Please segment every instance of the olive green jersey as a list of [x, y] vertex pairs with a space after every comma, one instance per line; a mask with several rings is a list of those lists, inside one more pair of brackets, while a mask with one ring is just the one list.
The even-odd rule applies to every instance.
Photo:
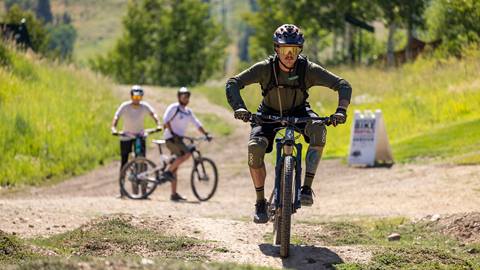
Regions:
[[[256, 83], [261, 85], [264, 97], [263, 100], [263, 105], [278, 112], [282, 111], [286, 113], [298, 107], [305, 106], [308, 96], [308, 89], [314, 86], [322, 86], [327, 87], [339, 92], [340, 98], [350, 100], [351, 92], [351, 87], [346, 81], [317, 64], [307, 60], [304, 71], [297, 70], [300, 65], [296, 65], [294, 69], [290, 72], [285, 72], [280, 69], [278, 65], [278, 61], [273, 61], [269, 59], [257, 63], [227, 81], [227, 97], [230, 104], [234, 110], [245, 106], [239, 92], [244, 86]], [[304, 83], [299, 82], [302, 76], [298, 76], [303, 71]]]

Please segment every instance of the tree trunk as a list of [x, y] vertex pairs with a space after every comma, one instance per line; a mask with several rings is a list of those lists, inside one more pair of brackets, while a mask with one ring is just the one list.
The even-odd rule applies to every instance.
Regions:
[[354, 27], [350, 25], [347, 25], [347, 35], [348, 57], [349, 63], [353, 65], [355, 62], [356, 57], [355, 48], [355, 38]]
[[345, 59], [346, 61], [345, 57], [347, 53], [346, 52], [348, 45], [347, 47], [348, 41], [348, 31], [345, 29], [349, 26], [347, 24], [343, 29], [342, 37], [341, 50], [341, 54], [342, 62], [346, 62]]
[[395, 60], [394, 49], [395, 47], [394, 36], [397, 26], [395, 22], [391, 22], [389, 25], [388, 29], [389, 29], [388, 35], [387, 48], [387, 66], [390, 67], [394, 66], [395, 64]]
[[413, 55], [412, 52], [413, 31], [413, 24], [412, 19], [410, 14], [408, 21], [407, 32], [407, 39], [406, 56], [405, 54], [406, 60], [407, 62], [411, 60], [412, 60]]
[[337, 30], [333, 30], [332, 40], [333, 38], [332, 47], [332, 60], [336, 61], [337, 57], [338, 44], [337, 41]]

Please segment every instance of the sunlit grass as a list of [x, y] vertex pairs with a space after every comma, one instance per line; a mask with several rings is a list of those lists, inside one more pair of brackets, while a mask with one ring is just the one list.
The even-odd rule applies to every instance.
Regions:
[[0, 67], [0, 137], [0, 185], [38, 184], [47, 179], [55, 179], [69, 175], [77, 175], [105, 162], [113, 156], [117, 149], [117, 143], [109, 135], [109, 126], [113, 112], [110, 112], [117, 102], [111, 91], [112, 84], [108, 80], [98, 77], [86, 70], [79, 70], [71, 66], [54, 64], [34, 57], [18, 53], [12, 53], [12, 64], [8, 67]]

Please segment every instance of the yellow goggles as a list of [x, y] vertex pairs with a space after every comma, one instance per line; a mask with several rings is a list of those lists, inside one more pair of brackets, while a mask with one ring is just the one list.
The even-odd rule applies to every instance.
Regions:
[[302, 49], [302, 47], [296, 46], [279, 46], [277, 47], [279, 54], [283, 55], [287, 55], [290, 53], [295, 56], [299, 55], [301, 53]]
[[141, 100], [143, 97], [140, 95], [134, 95], [133, 94], [132, 99], [137, 100]]

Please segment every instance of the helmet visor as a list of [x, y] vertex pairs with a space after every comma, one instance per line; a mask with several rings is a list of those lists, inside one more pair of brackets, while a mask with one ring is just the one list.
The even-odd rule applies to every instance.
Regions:
[[301, 52], [302, 51], [302, 47], [298, 46], [277, 46], [278, 52], [280, 54], [284, 56], [285, 56], [291, 53], [294, 57], [298, 56]]

